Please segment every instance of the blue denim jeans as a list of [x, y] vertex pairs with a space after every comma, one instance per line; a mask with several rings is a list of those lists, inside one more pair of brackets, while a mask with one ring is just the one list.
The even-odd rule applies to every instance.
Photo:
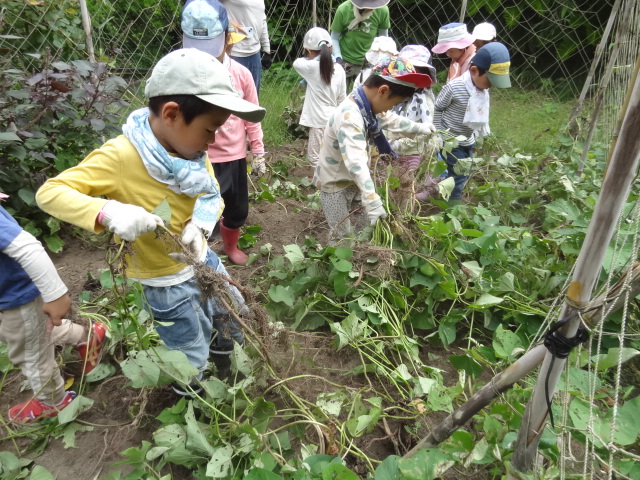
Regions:
[[239, 63], [247, 68], [251, 72], [256, 88], [257, 92], [259, 96], [260, 90], [261, 74], [262, 70], [261, 57], [261, 51], [256, 52], [256, 53], [246, 57], [230, 56]]
[[[228, 352], [233, 350], [233, 341], [243, 344], [243, 333], [236, 321], [223, 306], [217, 297], [204, 299], [194, 277], [180, 284], [164, 287], [143, 286], [149, 310], [155, 320], [168, 323], [168, 325], [158, 325], [156, 329], [161, 339], [170, 349], [182, 351], [187, 357], [190, 363], [201, 371], [206, 368], [213, 332], [217, 332], [212, 349]], [[240, 293], [235, 287], [228, 285], [228, 292], [233, 301], [237, 313], [241, 313], [247, 309]], [[205, 263], [223, 275], [228, 275], [222, 263], [214, 252], [209, 249]]]
[[445, 179], [450, 177], [454, 177], [455, 186], [451, 194], [450, 199], [460, 199], [462, 196], [462, 192], [465, 185], [471, 174], [471, 166], [464, 172], [460, 172], [460, 167], [457, 168], [458, 159], [472, 158], [475, 144], [468, 146], [459, 146], [454, 149], [444, 157], [442, 155], [442, 151], [438, 156], [439, 159], [444, 159], [447, 164], [447, 170], [440, 175], [440, 178]]

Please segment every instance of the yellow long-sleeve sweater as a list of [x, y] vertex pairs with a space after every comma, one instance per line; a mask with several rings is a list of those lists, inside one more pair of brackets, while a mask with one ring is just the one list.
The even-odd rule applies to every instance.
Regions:
[[[171, 220], [168, 229], [175, 234], [179, 234], [191, 217], [196, 199], [183, 194], [178, 194], [169, 189], [167, 184], [157, 181], [149, 175], [137, 151], [128, 139], [122, 135], [108, 141], [91, 153], [79, 164], [46, 181], [36, 194], [36, 201], [41, 209], [55, 217], [96, 233], [105, 229], [95, 220], [108, 199], [140, 206], [151, 212], [166, 198], [171, 208]], [[172, 241], [163, 241], [154, 232], [140, 235], [132, 244], [133, 253], [126, 258], [128, 276], [134, 278], [153, 278], [173, 274], [185, 268], [185, 264], [174, 261], [166, 254], [179, 250]], [[214, 176], [210, 161], [205, 161], [208, 171]]]

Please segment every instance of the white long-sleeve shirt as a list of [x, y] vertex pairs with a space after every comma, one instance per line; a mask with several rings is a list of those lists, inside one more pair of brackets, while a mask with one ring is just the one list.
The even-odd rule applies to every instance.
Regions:
[[327, 85], [322, 79], [320, 75], [320, 63], [317, 57], [313, 59], [303, 58], [299, 58], [294, 61], [293, 67], [303, 78], [307, 83], [306, 93], [300, 120], [300, 124], [307, 127], [316, 128], [324, 128], [330, 115], [333, 111], [346, 97], [346, 77], [344, 69], [341, 65], [334, 63], [334, 71], [331, 80], [331, 85]]
[[267, 52], [271, 51], [266, 17], [264, 0], [221, 0], [227, 11], [229, 19], [243, 27], [248, 33], [247, 38], [233, 45], [231, 56], [244, 57], [250, 56], [260, 51]]

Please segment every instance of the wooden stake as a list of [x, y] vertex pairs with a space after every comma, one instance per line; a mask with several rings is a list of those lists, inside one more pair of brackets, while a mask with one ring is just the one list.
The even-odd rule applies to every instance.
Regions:
[[92, 36], [91, 23], [86, 2], [86, 0], [80, 0], [80, 4], [82, 21], [86, 39], [87, 52], [89, 60], [92, 64], [96, 64], [93, 41]]
[[[432, 448], [444, 441], [471, 418], [500, 394], [508, 389], [516, 382], [522, 379], [541, 364], [547, 349], [542, 345], [538, 345], [525, 354], [515, 363], [494, 377], [490, 382], [477, 392], [466, 402], [460, 406], [431, 431], [429, 435], [418, 443], [414, 448], [405, 454], [403, 458], [411, 458], [422, 448]], [[634, 298], [640, 294], [640, 263], [635, 263], [631, 268], [627, 270], [609, 290], [589, 303], [588, 310], [581, 318], [591, 329], [622, 307], [627, 296], [625, 287], [629, 286], [628, 298]]]
[[[619, 139], [616, 144], [586, 236], [583, 247], [576, 262], [576, 267], [566, 296], [567, 302], [561, 312], [560, 319], [569, 318], [568, 324], [559, 331], [568, 339], [575, 336], [581, 321], [577, 314], [587, 306], [601, 268], [605, 253], [614, 232], [615, 225], [635, 179], [640, 156], [640, 76], [628, 86], [632, 91], [627, 111], [622, 125]], [[527, 405], [512, 458], [513, 473], [509, 473], [508, 479], [515, 479], [518, 472], [530, 472], [533, 467], [538, 445], [545, 425], [548, 413], [546, 388], [552, 396], [567, 359], [555, 358], [551, 369], [552, 354], [547, 352], [532, 396]]]

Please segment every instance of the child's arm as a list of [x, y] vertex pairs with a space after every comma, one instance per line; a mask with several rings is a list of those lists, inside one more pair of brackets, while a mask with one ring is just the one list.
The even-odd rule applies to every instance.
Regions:
[[39, 290], [44, 303], [43, 310], [48, 316], [53, 324], [57, 326], [61, 324], [62, 319], [70, 309], [71, 301], [67, 293], [68, 289], [59, 276], [53, 263], [38, 240], [23, 229], [2, 252], [18, 262]]
[[369, 168], [369, 154], [362, 123], [359, 123], [354, 119], [358, 117], [352, 113], [344, 117], [339, 129], [338, 142], [342, 160], [353, 180], [361, 192], [361, 199], [371, 223], [375, 225], [375, 221], [379, 217], [384, 215], [384, 209], [381, 199], [375, 190], [375, 186]]
[[78, 165], [62, 172], [57, 176], [46, 181], [36, 193], [36, 200], [40, 208], [51, 215], [64, 221], [96, 233], [100, 232], [104, 229], [102, 225], [96, 222], [98, 215], [107, 202], [107, 198], [96, 198], [100, 196], [112, 198], [118, 191], [117, 186], [122, 183], [123, 177], [119, 167], [120, 161], [117, 149], [108, 143], [101, 148], [92, 152]]
[[449, 84], [442, 87], [442, 89], [435, 101], [434, 106], [434, 124], [438, 130], [442, 130], [442, 116], [444, 111], [451, 105], [453, 98], [453, 92]]
[[148, 212], [141, 207], [95, 197], [102, 196], [111, 197], [117, 194], [119, 186], [123, 181], [120, 169], [121, 161], [116, 147], [109, 143], [93, 152], [77, 166], [73, 167], [46, 181], [36, 194], [36, 201], [41, 209], [55, 217], [98, 234], [106, 227], [125, 240], [132, 240], [139, 235], [153, 230], [160, 218]]
[[410, 120], [392, 111], [388, 111], [378, 117], [380, 125], [382, 129], [391, 132], [404, 136], [410, 137], [414, 137], [418, 135], [425, 135], [430, 136], [435, 132], [435, 128], [433, 124], [427, 123], [418, 123]]
[[319, 75], [319, 62], [304, 57], [296, 58], [293, 63], [293, 67], [300, 76], [304, 79], [308, 81], [309, 77], [313, 77]]

